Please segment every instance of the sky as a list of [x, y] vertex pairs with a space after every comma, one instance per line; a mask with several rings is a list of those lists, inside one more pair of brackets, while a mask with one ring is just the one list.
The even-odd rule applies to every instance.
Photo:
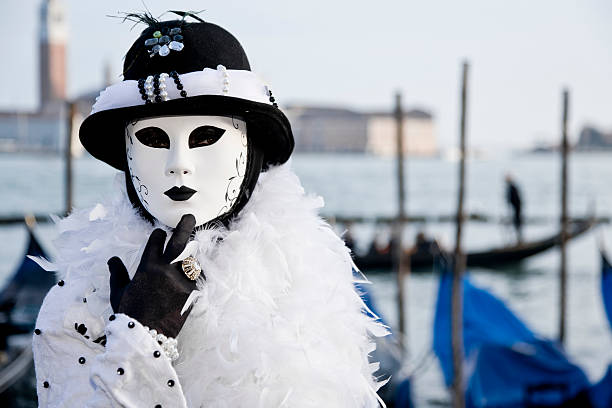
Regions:
[[[561, 98], [564, 87], [570, 90], [570, 139], [576, 141], [582, 126], [591, 125], [612, 133], [612, 3], [608, 0], [511, 0], [418, 1], [408, 0], [348, 1], [320, 0], [298, 1], [175, 0], [171, 1], [146, 0], [147, 6], [156, 17], [169, 9], [204, 10], [200, 16], [225, 28], [237, 37], [248, 54], [252, 69], [268, 81], [281, 105], [296, 104], [343, 107], [359, 110], [391, 110], [396, 90], [403, 94], [404, 107], [429, 110], [434, 116], [439, 145], [446, 149], [457, 145], [459, 122], [459, 92], [462, 61], [469, 61], [468, 143], [471, 147], [486, 150], [508, 150], [528, 147], [538, 142], [558, 142], [561, 130]], [[108, 63], [115, 79], [120, 80], [122, 57], [142, 29], [109, 17], [123, 11], [142, 11], [142, 0], [112, 0], [98, 1], [64, 0], [69, 21], [68, 70], [68, 96], [74, 96], [101, 88], [104, 83], [104, 66]], [[0, 22], [3, 41], [0, 74], [6, 78], [0, 97], [0, 109], [34, 109], [38, 100], [38, 12], [41, 0], [5, 0]]]

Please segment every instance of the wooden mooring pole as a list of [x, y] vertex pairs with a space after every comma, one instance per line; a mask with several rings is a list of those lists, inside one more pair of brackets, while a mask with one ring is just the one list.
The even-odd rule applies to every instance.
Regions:
[[466, 122], [467, 100], [467, 85], [469, 65], [465, 61], [463, 65], [462, 76], [460, 126], [460, 147], [458, 203], [456, 217], [456, 244], [454, 254], [454, 268], [451, 301], [451, 341], [453, 360], [453, 370], [454, 376], [452, 402], [454, 408], [463, 408], [465, 404], [463, 370], [463, 308], [462, 277], [465, 267], [465, 255], [462, 249], [462, 233], [464, 217], [465, 173], [466, 145]]
[[76, 113], [76, 105], [73, 101], [66, 104], [67, 109], [66, 116], [66, 134], [65, 157], [65, 180], [64, 184], [65, 192], [65, 214], [68, 215], [72, 209], [73, 203], [73, 181], [72, 158], [72, 139], [74, 118]]
[[562, 134], [561, 151], [561, 209], [560, 226], [561, 230], [560, 257], [560, 282], [559, 286], [560, 290], [559, 301], [559, 341], [562, 345], [565, 341], [566, 327], [567, 295], [567, 262], [566, 245], [568, 238], [568, 207], [567, 203], [568, 185], [568, 154], [569, 148], [568, 144], [567, 127], [569, 104], [569, 92], [566, 88], [563, 92]]
[[[405, 309], [406, 301], [405, 287], [405, 277], [409, 275], [410, 261], [404, 256], [403, 245], [404, 220], [406, 219], [405, 202], [404, 152], [403, 123], [402, 95], [398, 91], [395, 96], [395, 111], [394, 111], [396, 123], [396, 162], [398, 202], [398, 209], [393, 236], [393, 241], [394, 268], [396, 272], [398, 289], [397, 296], [398, 318], [398, 328], [401, 334], [406, 334], [406, 326], [407, 326]], [[407, 344], [402, 341], [403, 350], [407, 350]]]

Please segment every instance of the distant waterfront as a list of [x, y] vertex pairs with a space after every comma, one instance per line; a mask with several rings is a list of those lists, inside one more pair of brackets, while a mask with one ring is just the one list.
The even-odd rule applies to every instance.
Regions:
[[[358, 155], [301, 155], [294, 156], [292, 164], [308, 192], [320, 194], [325, 198], [325, 214], [363, 216], [392, 215], [395, 211], [394, 160]], [[599, 263], [596, 240], [602, 235], [612, 252], [612, 236], [609, 226], [605, 225], [569, 244], [569, 264], [570, 280], [568, 350], [577, 363], [583, 366], [592, 380], [598, 379], [612, 359], [612, 336], [604, 316], [599, 293]], [[559, 181], [560, 164], [556, 155], [522, 155], [509, 157], [491, 157], [473, 160], [468, 164], [467, 211], [504, 217], [508, 211], [504, 202], [503, 177], [507, 171], [513, 172], [526, 197], [526, 215], [547, 217], [553, 221], [559, 212]], [[555, 336], [557, 324], [557, 284], [558, 252], [550, 251], [515, 268], [499, 271], [473, 270], [476, 282], [489, 287], [525, 319], [533, 329], [545, 336]], [[60, 157], [26, 154], [0, 154], [0, 215], [29, 212], [42, 213], [57, 213], [63, 210], [63, 164]], [[412, 214], [435, 215], [450, 214], [455, 210], [456, 190], [456, 162], [437, 159], [409, 159], [406, 167], [408, 178], [408, 212]], [[612, 216], [612, 160], [605, 154], [576, 154], [570, 157], [571, 178], [570, 207], [573, 215], [583, 215], [594, 205], [598, 215]], [[413, 275], [407, 284], [409, 344], [413, 358], [426, 351], [431, 341], [431, 323], [438, 279], [432, 274]], [[80, 208], [92, 205], [111, 192], [116, 171], [90, 158], [75, 159], [75, 205]], [[0, 282], [4, 280], [21, 259], [26, 234], [20, 225], [0, 227]], [[438, 365], [435, 361], [424, 374], [415, 379], [414, 390], [419, 407], [447, 401], [448, 393], [444, 390]], [[483, 248], [511, 241], [509, 228], [498, 224], [469, 223], [465, 238], [467, 249]], [[387, 274], [369, 274], [380, 310], [394, 326], [396, 322], [394, 302], [395, 290], [393, 277]], [[452, 245], [453, 224], [411, 225], [405, 236], [411, 242], [417, 227], [423, 227], [447, 245]], [[367, 246], [374, 233], [373, 225], [356, 226], [355, 233], [360, 248]], [[526, 233], [528, 239], [545, 235], [556, 230], [556, 224], [528, 226]], [[46, 248], [52, 253], [54, 232], [51, 224], [40, 225], [38, 232]]]

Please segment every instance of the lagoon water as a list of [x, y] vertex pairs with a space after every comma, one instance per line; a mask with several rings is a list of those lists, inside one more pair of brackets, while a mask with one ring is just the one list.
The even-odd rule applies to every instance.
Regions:
[[[556, 155], [525, 155], [479, 158], [468, 162], [467, 211], [498, 217], [507, 216], [509, 211], [504, 201], [504, 175], [510, 170], [523, 191], [525, 215], [545, 218], [549, 221], [527, 226], [525, 232], [527, 241], [556, 232], [560, 205], [559, 192], [560, 163]], [[393, 214], [396, 210], [393, 160], [359, 155], [295, 155], [291, 164], [301, 179], [307, 192], [322, 195], [326, 201], [325, 215], [361, 216], [372, 217]], [[573, 360], [585, 370], [592, 381], [598, 380], [612, 361], [612, 333], [604, 315], [599, 288], [600, 268], [598, 242], [605, 242], [612, 252], [612, 232], [608, 225], [602, 225], [569, 243], [569, 296], [566, 349]], [[496, 271], [480, 269], [470, 271], [474, 280], [500, 297], [540, 335], [550, 337], [557, 337], [558, 317], [558, 283], [559, 251], [551, 250], [514, 267]], [[60, 157], [19, 154], [1, 154], [0, 159], [0, 217], [30, 212], [38, 214], [63, 212], [63, 163]], [[437, 159], [409, 159], [406, 165], [409, 215], [451, 215], [456, 207], [457, 162]], [[573, 216], [584, 216], [592, 209], [600, 216], [612, 217], [612, 156], [601, 154], [574, 154], [570, 161], [570, 211]], [[431, 349], [432, 324], [438, 277], [433, 273], [412, 275], [406, 282], [409, 364], [416, 362]], [[92, 206], [112, 190], [115, 170], [90, 158], [75, 160], [75, 207]], [[437, 361], [431, 360], [415, 377], [413, 387], [417, 407], [445, 405], [449, 400]], [[0, 226], [0, 285], [4, 282], [21, 260], [26, 238], [24, 227], [18, 225]], [[513, 240], [512, 230], [505, 224], [469, 222], [466, 227], [464, 241], [466, 250], [502, 245]], [[365, 272], [372, 282], [372, 291], [381, 313], [392, 326], [396, 326], [395, 281], [392, 275]], [[412, 241], [417, 229], [423, 229], [449, 247], [453, 244], [454, 225], [445, 223], [409, 226], [405, 238]], [[353, 230], [360, 250], [366, 249], [374, 235], [383, 236], [389, 232], [370, 225], [357, 225]], [[52, 224], [40, 224], [38, 234], [49, 253], [53, 254], [52, 239], [54, 235]]]

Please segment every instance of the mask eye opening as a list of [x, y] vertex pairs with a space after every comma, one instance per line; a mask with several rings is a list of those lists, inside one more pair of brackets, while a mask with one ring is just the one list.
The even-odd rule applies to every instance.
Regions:
[[135, 136], [140, 142], [146, 146], [154, 148], [170, 149], [170, 140], [168, 135], [161, 128], [155, 127], [146, 127], [135, 132]]
[[189, 149], [203, 147], [212, 145], [218, 141], [222, 137], [225, 132], [225, 129], [209, 125], [206, 125], [198, 127], [191, 132], [189, 136]]

